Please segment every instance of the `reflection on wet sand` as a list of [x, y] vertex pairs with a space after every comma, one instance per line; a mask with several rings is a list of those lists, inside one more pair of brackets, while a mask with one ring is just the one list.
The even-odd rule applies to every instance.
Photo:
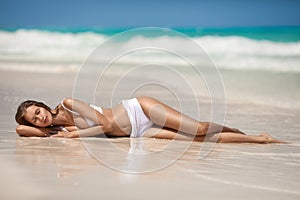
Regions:
[[99, 162], [92, 157], [87, 151], [82, 143], [80, 139], [64, 139], [42, 138], [18, 138], [16, 142], [16, 156], [19, 162], [31, 169], [37, 174], [43, 174], [44, 170], [48, 168], [52, 168], [51, 170], [56, 174], [55, 177], [60, 178], [64, 178], [76, 175], [87, 171], [99, 165]]
[[192, 143], [187, 141], [171, 140], [148, 138], [118, 138], [120, 139], [104, 140], [86, 139], [82, 139], [83, 144], [92, 156], [108, 168], [121, 172], [139, 174], [145, 173], [154, 172], [167, 167], [177, 161], [189, 147]]
[[[16, 145], [15, 156], [18, 162], [32, 170], [37, 175], [45, 174], [45, 170], [52, 171], [58, 179], [76, 175], [93, 170], [98, 166], [104, 164], [104, 165], [108, 164], [110, 168], [122, 171], [125, 169], [130, 170], [130, 166], [134, 167], [137, 164], [136, 161], [141, 162], [141, 158], [142, 156], [147, 163], [147, 155], [157, 152], [163, 152], [171, 142], [171, 140], [148, 139], [139, 139], [121, 138], [117, 139], [99, 138], [64, 139], [60, 138], [28, 138], [20, 137], [16, 139]], [[156, 159], [162, 159], [161, 157]]]
[[[293, 197], [300, 196], [298, 182], [299, 152], [290, 153], [290, 148], [295, 149], [299, 143], [281, 145], [237, 144], [217, 144], [207, 157], [200, 159], [199, 154], [205, 143], [144, 138], [133, 139], [129, 138], [118, 138], [114, 139], [100, 138], [71, 139], [53, 138], [24, 138], [18, 137], [12, 140], [1, 140], [2, 150], [2, 162], [4, 167], [2, 171], [2, 179], [8, 187], [21, 187], [23, 192], [18, 195], [24, 199], [39, 199], [45, 196], [50, 197], [65, 196], [71, 199], [82, 199], [87, 192], [88, 196], [95, 199], [100, 197], [107, 198], [118, 198], [123, 195], [127, 197], [141, 197], [147, 194], [148, 200], [170, 194], [174, 200], [183, 197], [187, 189], [192, 192], [188, 198], [197, 200], [199, 191], [207, 197], [216, 197], [214, 192], [217, 187], [219, 192], [230, 196], [241, 195], [251, 191], [259, 196], [267, 197], [271, 195], [273, 200], [275, 196], [279, 199], [287, 196]], [[171, 195], [168, 191], [174, 191]], [[118, 191], [114, 192], [117, 186]], [[157, 193], [152, 193], [153, 189]], [[10, 161], [6, 163], [5, 159]]]

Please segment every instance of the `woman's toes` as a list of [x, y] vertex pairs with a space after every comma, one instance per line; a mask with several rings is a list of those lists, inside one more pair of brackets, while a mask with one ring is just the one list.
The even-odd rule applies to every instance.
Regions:
[[261, 133], [260, 136], [264, 137], [265, 141], [265, 142], [272, 143], [289, 143], [281, 140], [279, 140], [273, 137], [269, 134], [265, 132], [263, 133]]

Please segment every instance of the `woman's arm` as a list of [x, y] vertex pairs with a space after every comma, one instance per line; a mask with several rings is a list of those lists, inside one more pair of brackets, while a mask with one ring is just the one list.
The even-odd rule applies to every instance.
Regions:
[[102, 133], [106, 133], [112, 131], [112, 125], [111, 123], [105, 116], [94, 109], [88, 104], [82, 101], [75, 99], [70, 98], [66, 98], [63, 102], [64, 106], [73, 111], [76, 112], [82, 116], [82, 117], [87, 118], [94, 122], [96, 124], [95, 126], [84, 129], [76, 129], [69, 132], [63, 132], [59, 131], [58, 134], [51, 136], [54, 137], [66, 137], [71, 138], [80, 137], [84, 137], [97, 135]]
[[16, 129], [16, 132], [21, 136], [32, 137], [36, 136], [34, 137], [47, 137], [51, 135], [51, 130], [48, 128], [40, 128], [34, 127], [23, 125], [18, 125]]
[[104, 133], [103, 128], [105, 127], [101, 126], [94, 126], [84, 129], [77, 129], [73, 131], [70, 132], [58, 131], [58, 133], [51, 136], [51, 137], [55, 137], [72, 138], [85, 137], [94, 136], [99, 134]]
[[65, 126], [64, 128], [68, 131], [70, 132], [78, 130], [78, 127], [74, 126]]

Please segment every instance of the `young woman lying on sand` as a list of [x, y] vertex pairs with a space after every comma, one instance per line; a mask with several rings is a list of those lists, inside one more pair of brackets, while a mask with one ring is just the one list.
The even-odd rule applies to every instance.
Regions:
[[120, 137], [124, 136], [137, 138], [138, 137], [149, 137], [167, 139], [192, 140], [203, 142], [206, 135], [206, 141], [216, 141], [222, 143], [228, 143], [232, 142], [239, 143], [284, 143], [284, 141], [277, 140], [267, 133], [263, 133], [259, 135], [247, 135], [236, 128], [231, 128], [210, 122], [203, 122], [197, 121], [177, 111], [157, 100], [149, 97], [139, 97], [128, 100], [124, 100], [119, 104], [109, 109], [105, 109], [76, 99], [66, 98], [53, 110], [43, 103], [29, 100], [22, 103], [18, 108], [15, 118], [18, 124], [16, 131], [20, 136], [58, 137], [73, 138], [99, 135], [104, 134], [109, 137]]

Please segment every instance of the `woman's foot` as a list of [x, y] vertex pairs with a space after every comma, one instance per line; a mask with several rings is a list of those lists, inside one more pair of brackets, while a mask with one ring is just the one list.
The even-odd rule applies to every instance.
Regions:
[[263, 133], [262, 133], [258, 136], [261, 136], [263, 138], [263, 142], [270, 143], [288, 143], [288, 142], [280, 140], [277, 139], [273, 137], [269, 134], [265, 132]]

